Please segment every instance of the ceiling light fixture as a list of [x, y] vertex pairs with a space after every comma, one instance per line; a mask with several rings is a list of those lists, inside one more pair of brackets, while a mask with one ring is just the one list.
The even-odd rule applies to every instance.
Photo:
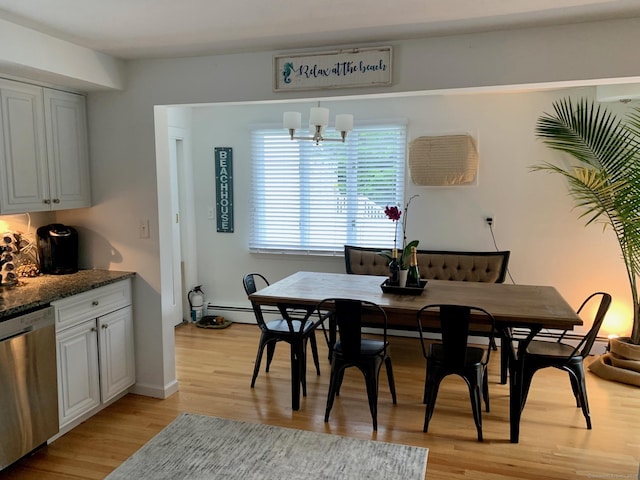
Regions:
[[340, 114], [335, 116], [335, 130], [340, 132], [341, 138], [326, 138], [323, 136], [325, 129], [328, 125], [329, 121], [329, 109], [320, 107], [319, 102], [317, 107], [310, 108], [309, 126], [311, 137], [295, 137], [295, 131], [301, 128], [301, 112], [284, 112], [283, 119], [284, 128], [288, 129], [292, 140], [309, 140], [313, 141], [318, 145], [324, 141], [336, 141], [345, 142], [347, 133], [353, 129], [353, 115], [349, 114]]

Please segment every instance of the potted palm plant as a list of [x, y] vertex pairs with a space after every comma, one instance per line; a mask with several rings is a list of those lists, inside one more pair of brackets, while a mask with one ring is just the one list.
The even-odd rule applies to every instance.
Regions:
[[640, 108], [634, 108], [622, 119], [593, 101], [582, 99], [575, 104], [569, 99], [561, 99], [553, 103], [554, 113], [544, 114], [537, 121], [536, 134], [550, 148], [569, 154], [576, 161], [565, 167], [548, 162], [533, 166], [533, 170], [551, 172], [563, 175], [567, 181], [569, 190], [581, 212], [580, 216], [585, 219], [586, 225], [601, 223], [607, 228], [611, 228], [616, 235], [627, 272], [633, 305], [634, 316], [630, 336], [623, 340], [635, 346], [640, 344], [640, 330], [638, 280], [640, 273]]

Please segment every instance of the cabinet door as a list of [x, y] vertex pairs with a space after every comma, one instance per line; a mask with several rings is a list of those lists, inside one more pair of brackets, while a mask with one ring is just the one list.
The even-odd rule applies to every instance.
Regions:
[[0, 213], [18, 213], [49, 210], [50, 206], [47, 202], [49, 198], [49, 183], [47, 163], [42, 92], [42, 88], [10, 81], [0, 80], [0, 108], [1, 112], [0, 155]]
[[135, 383], [135, 367], [133, 333], [132, 307], [129, 306], [98, 318], [99, 334], [100, 368], [101, 390], [103, 403], [108, 401]]
[[90, 191], [89, 168], [86, 123], [86, 109], [84, 96], [55, 90], [44, 89], [44, 105], [47, 149], [52, 209], [82, 208], [90, 206]]
[[59, 333], [55, 336], [57, 340], [59, 415], [60, 427], [64, 426], [100, 404], [100, 389], [98, 347], [98, 336], [95, 318]]

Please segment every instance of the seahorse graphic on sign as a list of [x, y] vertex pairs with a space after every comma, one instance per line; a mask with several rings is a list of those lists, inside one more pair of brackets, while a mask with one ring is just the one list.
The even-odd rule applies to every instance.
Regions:
[[294, 66], [292, 62], [286, 62], [283, 67], [282, 74], [284, 83], [287, 84], [291, 83], [291, 79], [290, 77], [292, 73], [294, 70]]

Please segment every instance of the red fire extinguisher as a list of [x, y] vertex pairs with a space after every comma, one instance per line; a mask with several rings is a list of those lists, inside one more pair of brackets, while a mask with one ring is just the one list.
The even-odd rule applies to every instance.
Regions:
[[191, 320], [193, 322], [197, 322], [202, 318], [204, 309], [204, 293], [200, 285], [195, 287], [189, 291], [188, 296], [189, 306], [190, 304]]

